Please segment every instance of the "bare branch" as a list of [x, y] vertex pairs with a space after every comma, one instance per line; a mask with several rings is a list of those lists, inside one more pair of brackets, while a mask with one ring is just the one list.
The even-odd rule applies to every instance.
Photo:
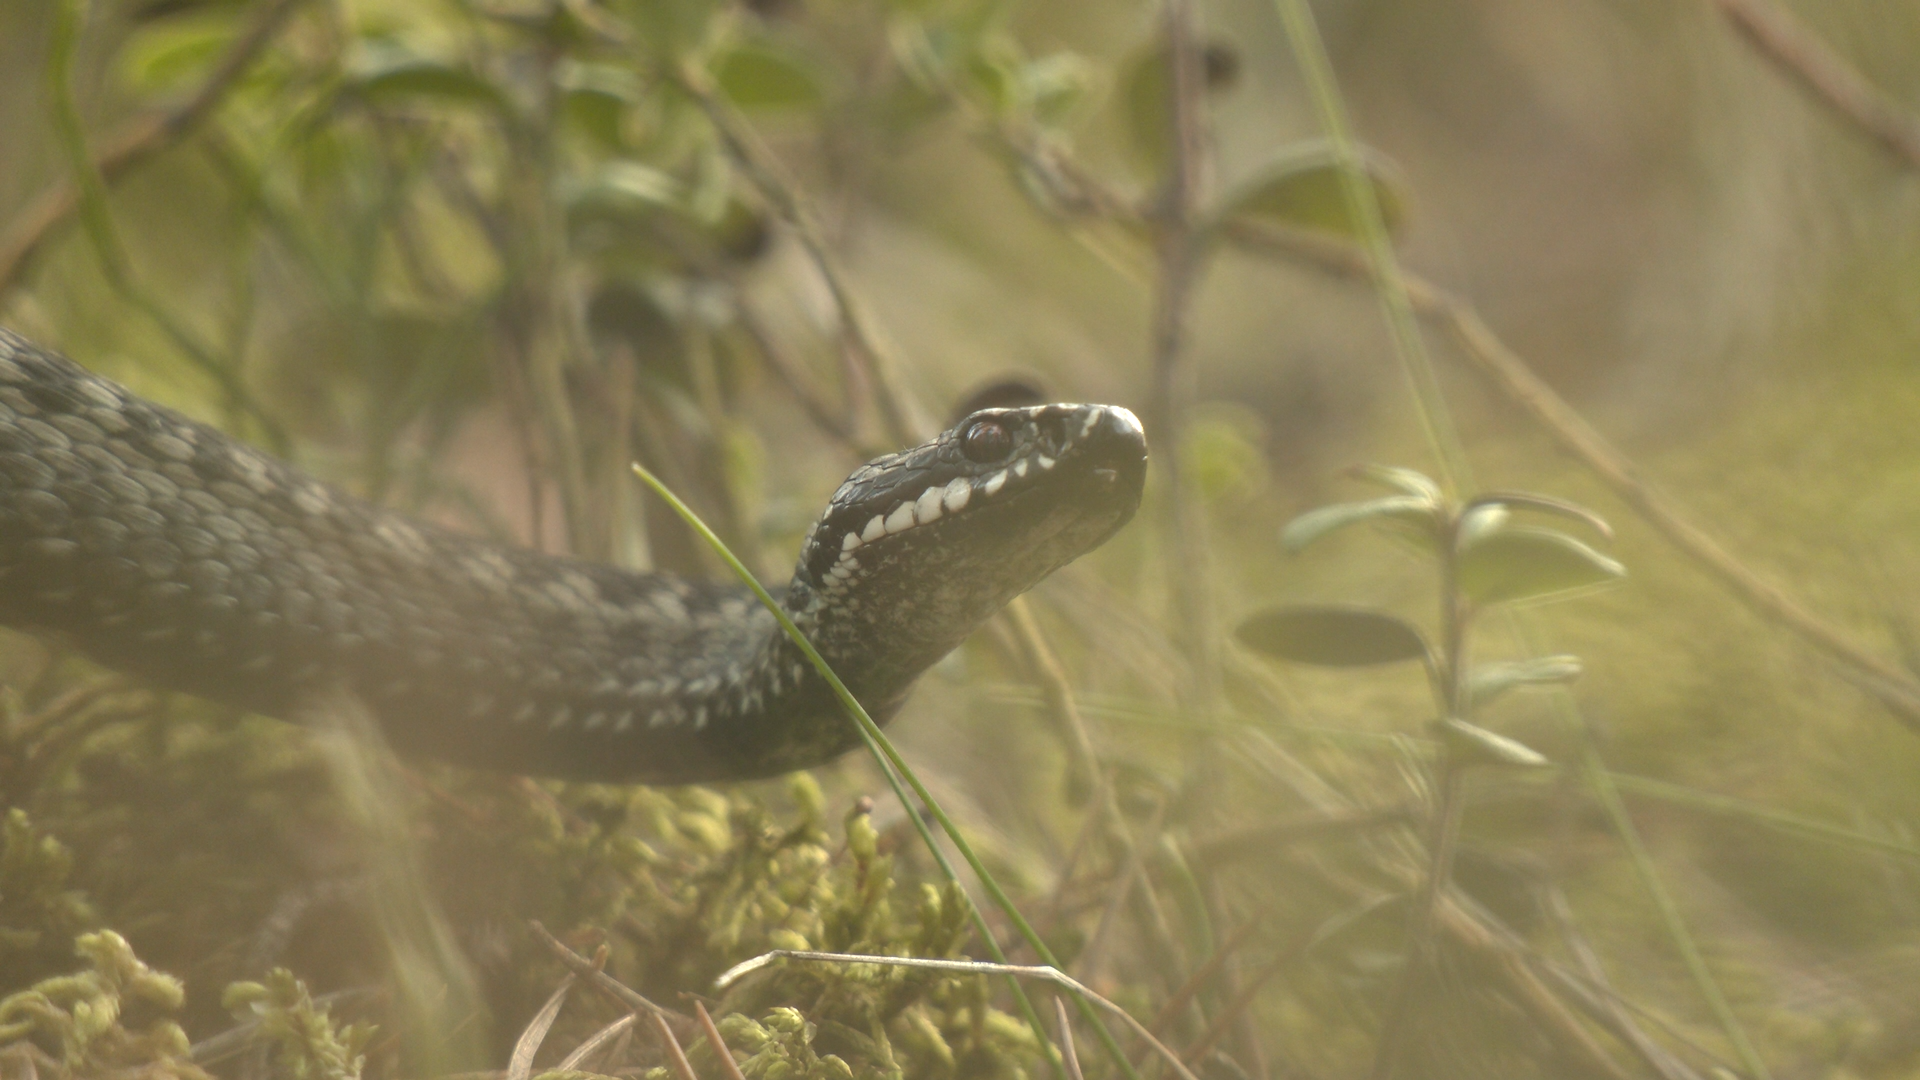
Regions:
[[1710, 0], [1714, 7], [1753, 48], [1837, 116], [1869, 136], [1911, 168], [1920, 169], [1920, 118], [1878, 89], [1791, 12], [1766, 0]]

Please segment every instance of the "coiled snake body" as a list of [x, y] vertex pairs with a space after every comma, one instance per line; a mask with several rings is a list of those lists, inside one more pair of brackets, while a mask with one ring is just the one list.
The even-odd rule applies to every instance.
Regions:
[[[0, 329], [0, 623], [59, 633], [101, 662], [154, 683], [266, 714], [294, 718], [317, 696], [344, 690], [359, 698], [400, 751], [491, 769], [574, 778], [673, 783], [761, 777], [818, 764], [857, 744], [857, 735], [825, 685], [745, 588], [644, 573], [500, 546], [411, 520], [328, 486]], [[918, 676], [1015, 595], [1111, 536], [1137, 509], [1145, 471], [1145, 441], [1133, 414], [1114, 406], [1051, 405], [979, 411], [927, 444], [862, 465], [838, 490], [806, 539], [782, 603], [864, 704], [880, 719], [893, 714]]]

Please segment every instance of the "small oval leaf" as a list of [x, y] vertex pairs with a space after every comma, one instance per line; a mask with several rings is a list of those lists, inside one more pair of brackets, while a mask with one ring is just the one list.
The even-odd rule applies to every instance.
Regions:
[[1469, 673], [1467, 681], [1467, 700], [1469, 709], [1485, 705], [1515, 688], [1569, 683], [1580, 677], [1584, 669], [1579, 657], [1570, 655], [1553, 655], [1520, 661], [1498, 662], [1477, 666]]
[[1322, 666], [1341, 667], [1366, 666], [1429, 658], [1429, 648], [1417, 629], [1398, 617], [1375, 610], [1333, 605], [1291, 605], [1261, 612], [1240, 623], [1234, 635], [1249, 648], [1268, 656]]
[[1496, 503], [1484, 503], [1477, 505], [1469, 505], [1460, 516], [1455, 527], [1454, 541], [1456, 548], [1464, 548], [1478, 541], [1487, 535], [1504, 527], [1511, 518], [1511, 513], [1504, 505]]
[[494, 84], [470, 71], [389, 47], [371, 51], [366, 61], [359, 66], [351, 85], [363, 99], [374, 102], [393, 103], [421, 99], [480, 105], [505, 115], [510, 111], [506, 97]]
[[[1320, 140], [1288, 146], [1223, 195], [1212, 218], [1218, 224], [1240, 224], [1318, 230], [1357, 240], [1360, 231], [1350, 212], [1339, 162], [1331, 147]], [[1407, 199], [1397, 169], [1381, 155], [1363, 148], [1360, 162], [1373, 189], [1389, 235], [1398, 235], [1405, 224]]]
[[1434, 723], [1435, 730], [1447, 751], [1463, 764], [1481, 764], [1498, 766], [1536, 768], [1551, 765], [1550, 759], [1518, 741], [1455, 718], [1446, 718]]
[[1461, 547], [1457, 563], [1457, 581], [1463, 593], [1478, 604], [1490, 604], [1525, 600], [1600, 585], [1626, 576], [1625, 566], [1561, 531], [1528, 526], [1518, 526], [1497, 530]]
[[1344, 473], [1352, 478], [1370, 482], [1396, 490], [1405, 494], [1419, 496], [1437, 505], [1443, 501], [1443, 493], [1439, 485], [1425, 475], [1415, 470], [1400, 467], [1371, 464], [1362, 464], [1349, 467]]
[[1500, 505], [1512, 509], [1525, 509], [1554, 515], [1585, 523], [1604, 539], [1612, 540], [1613, 532], [1609, 524], [1595, 512], [1572, 502], [1538, 494], [1522, 492], [1489, 492], [1475, 497], [1466, 504], [1468, 510], [1488, 505]]
[[1424, 498], [1411, 495], [1399, 495], [1352, 503], [1345, 503], [1317, 508], [1297, 517], [1282, 529], [1280, 536], [1283, 549], [1290, 553], [1296, 553], [1327, 534], [1350, 525], [1386, 516], [1408, 524], [1423, 524], [1430, 530], [1439, 526], [1440, 517], [1438, 505]]
[[819, 104], [823, 97], [819, 75], [799, 58], [760, 43], [743, 43], [719, 57], [713, 64], [714, 80], [728, 100], [740, 108], [807, 108]]

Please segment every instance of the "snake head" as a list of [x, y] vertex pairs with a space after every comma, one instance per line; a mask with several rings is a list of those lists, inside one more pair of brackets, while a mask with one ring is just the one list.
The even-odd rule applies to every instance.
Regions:
[[815, 619], [817, 643], [827, 652], [854, 652], [902, 656], [903, 668], [933, 663], [1002, 605], [1069, 561], [1100, 545], [1132, 517], [1140, 501], [1148, 458], [1142, 426], [1128, 409], [1108, 405], [1051, 404], [1031, 407], [982, 409], [922, 446], [877, 459], [855, 471], [840, 487], [805, 543], [789, 600], [796, 613]]

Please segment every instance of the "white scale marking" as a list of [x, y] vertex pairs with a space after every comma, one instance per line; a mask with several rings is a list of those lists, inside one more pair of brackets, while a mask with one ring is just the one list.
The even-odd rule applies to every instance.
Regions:
[[942, 514], [942, 506], [943, 488], [929, 487], [919, 496], [914, 505], [914, 517], [917, 524], [927, 524], [939, 519]]
[[1088, 415], [1082, 425], [1080, 432], [1081, 437], [1087, 436], [1098, 422], [1102, 414], [1102, 410], [1094, 409], [1089, 411]]
[[949, 512], [957, 513], [965, 508], [970, 498], [972, 488], [968, 481], [963, 478], [956, 478], [945, 487], [943, 499], [945, 509]]
[[849, 552], [861, 546], [863, 541], [860, 535], [849, 531], [843, 539], [842, 548], [843, 552]]
[[885, 521], [882, 516], [876, 515], [865, 527], [860, 535], [863, 542], [873, 542], [886, 535], [888, 530]]
[[997, 493], [1006, 482], [1008, 472], [1004, 469], [996, 473], [981, 485], [981, 489], [984, 495], [991, 496]]
[[1017, 478], [1024, 478], [1028, 472], [1029, 460], [1024, 458], [1014, 464], [1012, 468], [1013, 475]]
[[914, 503], [909, 502], [903, 504], [887, 516], [885, 523], [886, 534], [892, 535], [904, 532], [914, 526]]
[[1034, 458], [1042, 470], [1050, 470], [1055, 464], [1055, 460], [1044, 454], [1039, 454]]

